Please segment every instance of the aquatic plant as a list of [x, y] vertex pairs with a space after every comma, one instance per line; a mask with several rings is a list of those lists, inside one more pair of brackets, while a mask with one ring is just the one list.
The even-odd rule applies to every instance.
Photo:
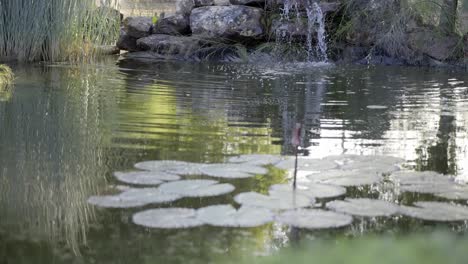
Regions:
[[146, 227], [167, 229], [182, 228], [188, 228], [193, 227], [200, 226], [204, 224], [201, 220], [197, 218], [196, 210], [187, 208], [164, 208], [160, 209], [154, 209], [141, 212], [134, 215], [132, 219], [135, 224], [140, 225]]
[[346, 189], [340, 186], [323, 184], [307, 183], [301, 183], [297, 185], [297, 187], [295, 191], [290, 184], [278, 184], [270, 186], [270, 193], [275, 192], [289, 192], [292, 196], [294, 192], [306, 196], [313, 198], [332, 198], [342, 196], [346, 194]]
[[203, 221], [204, 223], [215, 226], [230, 227], [251, 227], [260, 226], [268, 223], [274, 221], [274, 216], [273, 212], [269, 210], [264, 208], [260, 208], [250, 207], [243, 206], [237, 210], [233, 206], [229, 205], [216, 205], [197, 209], [197, 218]]
[[360, 199], [349, 199], [332, 201], [326, 204], [326, 208], [334, 211], [351, 215], [359, 216], [372, 217], [385, 216], [389, 216], [399, 213], [399, 205], [391, 203], [386, 201], [380, 200], [362, 198]]
[[177, 175], [159, 171], [134, 171], [130, 172], [115, 172], [114, 175], [119, 181], [130, 184], [143, 185], [157, 185], [162, 183], [166, 181], [175, 181], [180, 180], [180, 176]]
[[118, 36], [120, 21], [120, 13], [114, 9], [117, 5], [117, 0], [101, 0], [101, 6], [97, 6], [95, 0], [42, 0], [38, 1], [28, 0], [18, 0], [14, 1], [2, 0], [0, 4], [0, 60], [33, 61], [41, 60], [46, 61], [81, 61], [95, 57], [99, 53], [99, 45], [109, 45], [114, 44]]
[[284, 210], [298, 208], [309, 207], [313, 205], [316, 200], [308, 195], [293, 192], [291, 187], [291, 192], [275, 191], [270, 191], [269, 195], [265, 195], [254, 192], [241, 193], [235, 196], [234, 199], [237, 203], [246, 206], [262, 208], [265, 208], [273, 210]]
[[210, 164], [203, 166], [200, 170], [202, 174], [213, 177], [226, 178], [247, 178], [255, 176], [257, 174], [268, 174], [268, 169], [258, 166], [249, 164]]
[[464, 221], [468, 220], [468, 207], [466, 206], [459, 205], [441, 202], [417, 202], [412, 206], [402, 206], [400, 210], [402, 214], [411, 217], [429, 221], [450, 222], [460, 221]]
[[88, 199], [88, 203], [92, 204], [99, 207], [110, 208], [125, 208], [138, 207], [150, 204], [163, 203], [176, 201], [184, 196], [174, 193], [169, 193], [161, 191], [159, 188], [129, 188], [119, 193], [121, 194], [114, 195], [92, 196]]
[[343, 227], [351, 224], [353, 220], [351, 216], [339, 213], [332, 212], [319, 209], [297, 209], [295, 210], [285, 211], [277, 216], [275, 220], [282, 224], [289, 225], [294, 227], [310, 229], [315, 229], [336, 228]]
[[171, 182], [160, 185], [159, 190], [165, 193], [171, 194], [175, 194], [180, 195], [186, 197], [203, 197], [216, 196], [232, 192], [236, 188], [232, 185], [227, 183], [223, 184], [218, 183], [218, 181], [210, 180], [183, 180], [179, 181]]
[[14, 80], [14, 74], [10, 67], [0, 64], [0, 101], [4, 101], [8, 100], [11, 96], [12, 91], [11, 87]]

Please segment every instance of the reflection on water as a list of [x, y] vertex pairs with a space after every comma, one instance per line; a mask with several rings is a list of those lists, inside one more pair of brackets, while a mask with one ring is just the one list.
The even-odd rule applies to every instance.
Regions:
[[[108, 191], [108, 184], [118, 184], [111, 176], [111, 172], [131, 168], [135, 162], [152, 159], [175, 159], [199, 162], [221, 162], [231, 155], [253, 153], [292, 154], [289, 141], [295, 122], [301, 122], [306, 127], [302, 144], [313, 158], [345, 153], [394, 155], [407, 159], [416, 169], [455, 174], [460, 181], [468, 181], [467, 127], [468, 123], [468, 81], [464, 73], [438, 72], [412, 68], [311, 67], [306, 65], [284, 66], [168, 63], [138, 64], [122, 61], [117, 65], [111, 61], [82, 67], [59, 65], [21, 67], [15, 69], [17, 77], [14, 93], [8, 101], [0, 102], [0, 258], [12, 263], [58, 263], [75, 260], [87, 263], [176, 263], [185, 262], [204, 263], [218, 256], [240, 252], [265, 254], [285, 245], [294, 237], [349, 235], [359, 235], [367, 232], [404, 231], [419, 229], [421, 223], [415, 220], [358, 221], [348, 230], [298, 233], [285, 227], [274, 224], [252, 229], [235, 229], [204, 227], [191, 230], [158, 231], [136, 227], [130, 223], [130, 216], [138, 210], [96, 210], [85, 203], [88, 196]], [[236, 192], [229, 196], [201, 199], [184, 199], [167, 206], [203, 207], [210, 204], [233, 203], [231, 195], [248, 190], [265, 192], [271, 184], [285, 181], [285, 175], [273, 169], [267, 177], [228, 181], [236, 186]], [[351, 191], [396, 200], [395, 194], [384, 186], [372, 186]], [[452, 228], [464, 231], [466, 227], [458, 225]]]

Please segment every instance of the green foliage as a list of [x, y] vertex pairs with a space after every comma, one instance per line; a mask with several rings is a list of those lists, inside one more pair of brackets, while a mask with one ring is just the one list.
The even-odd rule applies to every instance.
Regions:
[[95, 46], [114, 44], [119, 32], [120, 18], [120, 13], [111, 7], [116, 7], [116, 0], [107, 0], [101, 1], [101, 6], [97, 8], [95, 0], [14, 0], [0, 0], [0, 60], [33, 61], [41, 60], [46, 61], [82, 61], [93, 57], [97, 54]]
[[14, 80], [14, 74], [12, 70], [8, 66], [0, 64], [0, 102], [3, 101], [7, 101], [10, 97], [11, 99], [12, 91], [12, 84]]
[[444, 263], [448, 264], [465, 263], [468, 256], [468, 238], [459, 239], [452, 235], [443, 233], [436, 233], [429, 235], [420, 235], [401, 238], [390, 238], [368, 237], [350, 240], [346, 239], [335, 241], [327, 241], [319, 240], [298, 248], [284, 250], [271, 256], [265, 257], [255, 257], [243, 259], [243, 261], [235, 260], [226, 261], [223, 263], [275, 264], [277, 263], [312, 264], [339, 264], [343, 263], [354, 264], [392, 264], [396, 263], [405, 264], [415, 264], [419, 263], [430, 264], [437, 264]]

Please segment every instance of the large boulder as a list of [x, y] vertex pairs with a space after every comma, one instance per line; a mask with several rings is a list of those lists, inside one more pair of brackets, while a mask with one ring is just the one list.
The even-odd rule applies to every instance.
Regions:
[[230, 3], [234, 5], [260, 5], [265, 4], [265, 0], [230, 0]]
[[265, 31], [261, 21], [263, 13], [263, 10], [258, 8], [245, 6], [213, 6], [197, 8], [192, 11], [190, 18], [190, 23], [193, 34], [206, 36], [211, 38], [235, 40], [236, 41], [256, 40], [264, 38]]
[[189, 17], [181, 14], [176, 13], [175, 15], [168, 16], [158, 20], [154, 26], [151, 34], [158, 34], [179, 35], [184, 35], [190, 33], [190, 28]]
[[124, 30], [120, 30], [120, 35], [116, 45], [121, 50], [132, 51], [136, 51], [137, 49], [137, 44], [136, 46], [137, 39], [128, 35]]
[[198, 51], [203, 45], [201, 40], [197, 38], [193, 37], [185, 37], [173, 36], [160, 34], [156, 34], [150, 36], [138, 39], [137, 46], [140, 50], [145, 51], [151, 51], [163, 55], [180, 55], [186, 57], [190, 57], [194, 53]]
[[421, 28], [408, 33], [408, 44], [410, 49], [417, 53], [423, 54], [440, 61], [444, 61], [455, 58], [460, 55], [459, 45], [460, 37], [456, 35], [446, 35], [442, 34], [436, 30], [431, 28]]
[[125, 32], [130, 36], [138, 39], [139, 38], [145, 37], [149, 35], [152, 27], [152, 18], [150, 17], [128, 17], [124, 19], [123, 24]]
[[175, 4], [175, 8], [176, 14], [180, 14], [182, 15], [189, 16], [192, 10], [194, 9], [195, 5], [195, 0], [177, 0]]

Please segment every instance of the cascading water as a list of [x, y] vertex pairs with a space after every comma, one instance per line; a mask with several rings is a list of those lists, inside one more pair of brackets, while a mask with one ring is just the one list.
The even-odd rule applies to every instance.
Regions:
[[[327, 49], [325, 25], [324, 16], [319, 4], [313, 0], [313, 2], [305, 0], [284, 0], [280, 18], [280, 23], [291, 23], [292, 20], [290, 12], [296, 12], [296, 27], [301, 24], [301, 13], [300, 11], [301, 7], [305, 8], [307, 17], [307, 34], [306, 38], [307, 60], [311, 62], [327, 62]], [[292, 30], [288, 27], [284, 28], [278, 27], [276, 30], [276, 46], [288, 44], [290, 48], [294, 43], [294, 38], [291, 32], [287, 32], [287, 30]], [[314, 46], [314, 38], [317, 40]]]
[[[328, 61], [327, 54], [326, 33], [323, 13], [319, 5], [315, 1], [311, 7], [306, 7], [308, 20], [308, 34], [307, 38], [308, 56], [308, 61], [316, 60], [322, 62]], [[314, 48], [312, 45], [312, 38], [314, 27], [316, 31], [317, 42]], [[315, 52], [315, 56], [314, 57], [312, 53]]]

